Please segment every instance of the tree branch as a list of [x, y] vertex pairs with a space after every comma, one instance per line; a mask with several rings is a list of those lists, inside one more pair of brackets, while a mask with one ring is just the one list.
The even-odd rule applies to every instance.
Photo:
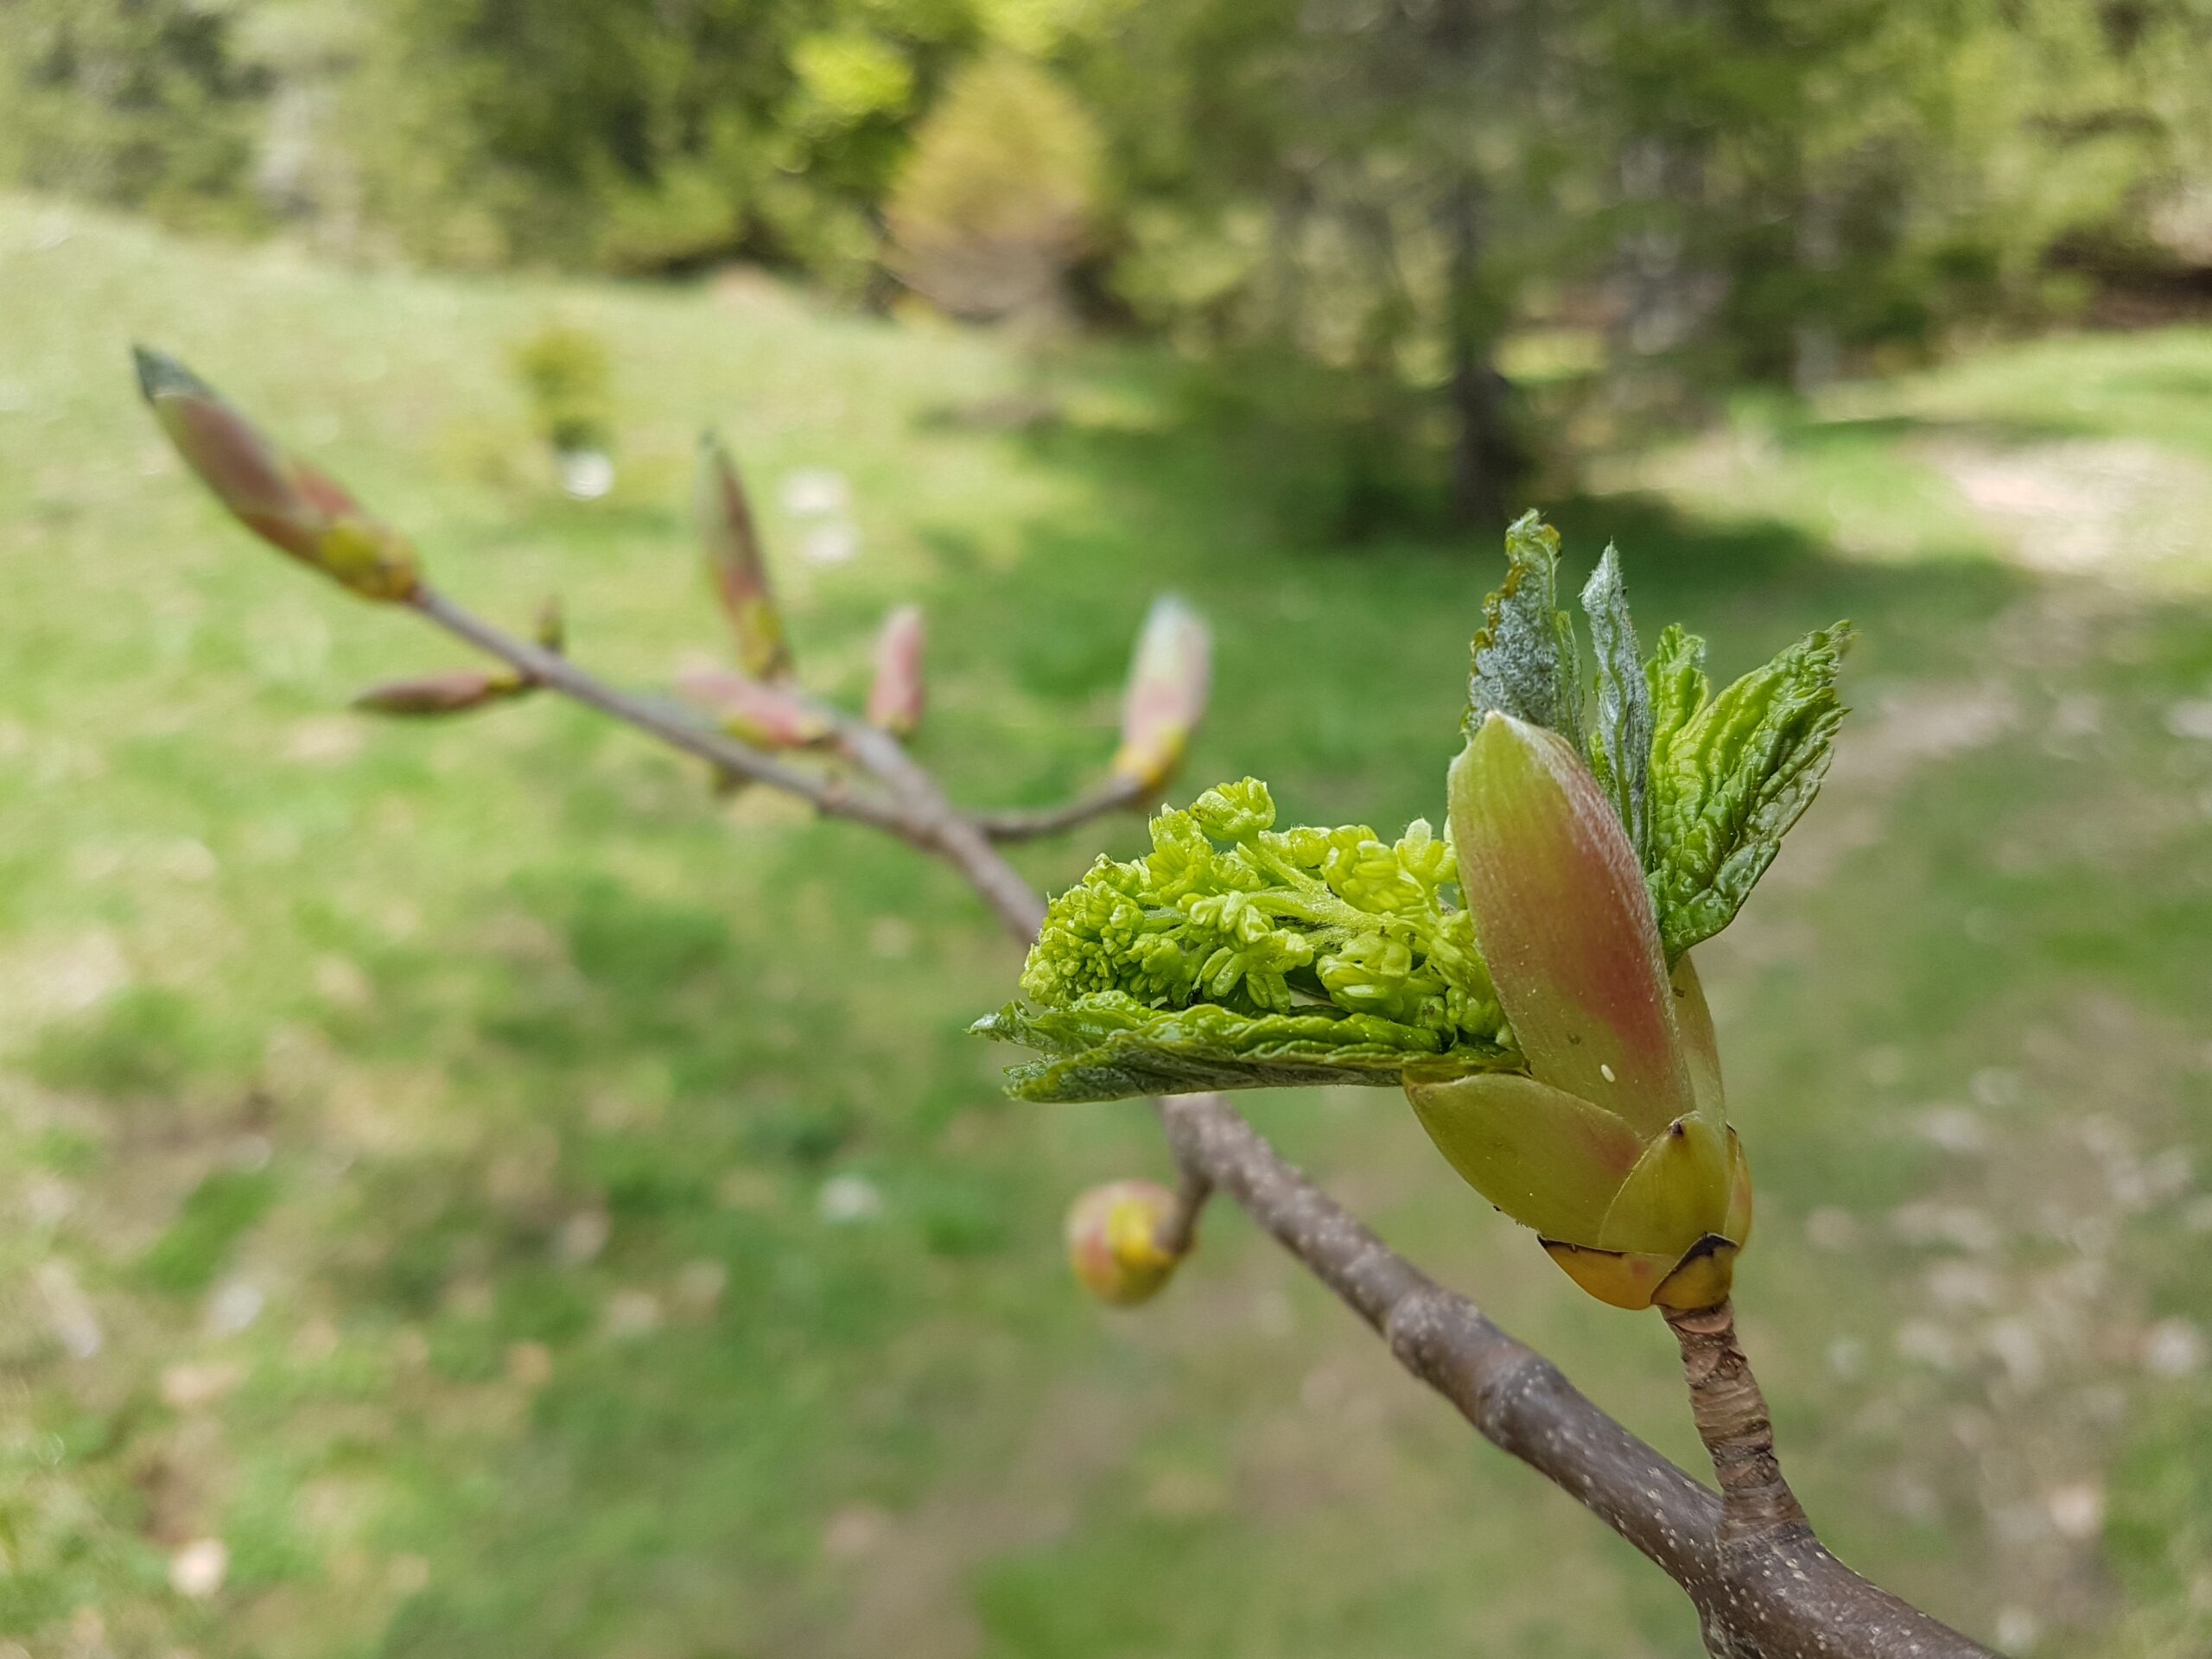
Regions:
[[[1176, 1220], [1186, 1234], [1208, 1192], [1222, 1191], [1383, 1338], [1400, 1365], [1447, 1398], [1484, 1438], [1530, 1465], [1594, 1514], [1676, 1581], [1698, 1608], [1707, 1650], [1723, 1659], [1994, 1659], [1993, 1654], [1853, 1573], [1823, 1548], [1801, 1516], [1791, 1521], [1759, 1470], [1758, 1504], [1730, 1472], [1755, 1465], [1736, 1450], [1756, 1444], [1765, 1414], [1724, 1307], [1721, 1328], [1689, 1330], [1677, 1319], [1701, 1426], [1736, 1505], [1747, 1523], [1732, 1527], [1725, 1503], [1596, 1407], [1539, 1354], [1505, 1333], [1466, 1298], [1440, 1287], [1290, 1165], [1221, 1095], [1188, 1095], [1154, 1102], [1182, 1177]], [[959, 813], [893, 736], [845, 715], [834, 715], [839, 744], [887, 792], [859, 791], [798, 770], [601, 682], [569, 660], [508, 635], [426, 588], [410, 601], [427, 619], [554, 690], [733, 774], [788, 791], [830, 814], [871, 824], [945, 860], [972, 884], [1018, 942], [1034, 937], [1044, 902], [991, 844], [985, 822]], [[1777, 1467], [1770, 1484], [1787, 1498]]]
[[1140, 806], [1145, 791], [1139, 780], [1116, 776], [1085, 793], [1058, 805], [1034, 809], [982, 810], [969, 811], [967, 816], [993, 842], [1017, 842], [1059, 833], [1103, 816]]

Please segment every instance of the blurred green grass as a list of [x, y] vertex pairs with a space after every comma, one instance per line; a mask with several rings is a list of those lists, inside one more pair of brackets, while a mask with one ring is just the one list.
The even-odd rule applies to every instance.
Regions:
[[[919, 749], [970, 801], [1054, 799], [1103, 760], [1128, 638], [1154, 590], [1179, 588], [1217, 626], [1217, 706], [1184, 781], [1258, 772], [1299, 818], [1391, 825], [1434, 810], [1491, 547], [1452, 540], [1282, 548], [1283, 478], [1187, 417], [1164, 365], [1103, 350], [1051, 365], [1059, 421], [1007, 432], [959, 416], [1034, 391], [1037, 371], [991, 337], [837, 318], [754, 283], [672, 290], [340, 271], [19, 200], [0, 202], [0, 1630], [40, 1651], [226, 1655], [1014, 1656], [1693, 1655], [1695, 1633], [1666, 1585], [1564, 1499], [1479, 1443], [1227, 1210], [1162, 1303], [1118, 1317], [1080, 1301], [1058, 1260], [1058, 1213], [1084, 1184], [1163, 1166], [1142, 1109], [1017, 1107], [963, 1024], [1007, 994], [1016, 958], [951, 877], [849, 826], [817, 825], [756, 791], [717, 804], [694, 772], [577, 710], [538, 702], [442, 725], [377, 726], [341, 708], [363, 683], [454, 659], [439, 639], [289, 569], [223, 523], [162, 448], [127, 373], [131, 338], [172, 348], [415, 532], [444, 585], [510, 622], [561, 592], [580, 657], [638, 681], [718, 640], [683, 518], [692, 435], [721, 426], [761, 495], [802, 661], [823, 690], [855, 695], [880, 610], [914, 596], [931, 618], [932, 712]], [[2212, 1144], [2205, 940], [2212, 936], [2211, 536], [2198, 516], [2212, 334], [2045, 341], [1807, 410], [1745, 406], [1720, 430], [1594, 467], [1598, 492], [1556, 508], [1578, 561], [1618, 537], [1645, 626], [1681, 615], [1732, 673], [1800, 630], [1850, 614], [1865, 630], [1835, 779], [1744, 920], [1703, 954], [1762, 1205], [1738, 1297], [1801, 1491], [1846, 1556], [1975, 1632], [2047, 1651], [2184, 1655], [2212, 1638], [2202, 1358], [2212, 1210], [2193, 1192]], [[1255, 1097], [1255, 1116], [1389, 1235], [1559, 1358], [1590, 1392], [1679, 1459], [1695, 1455], [1664, 1330], [1592, 1305], [1447, 1174], [1386, 1095]], [[620, 484], [604, 502], [572, 504], [538, 474], [509, 350], [551, 320], [596, 330], [614, 349]], [[810, 565], [784, 491], [824, 469], [849, 487], [859, 556]], [[1119, 822], [1020, 855], [1043, 886], [1141, 835]], [[213, 1598], [169, 1586], [176, 1552], [216, 1537], [229, 1557]], [[2031, 526], [2071, 530], [2069, 563], [2039, 557]]]

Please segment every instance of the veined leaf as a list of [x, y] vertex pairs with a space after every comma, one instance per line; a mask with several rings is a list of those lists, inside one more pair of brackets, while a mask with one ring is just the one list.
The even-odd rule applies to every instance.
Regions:
[[1049, 1058], [1008, 1069], [1008, 1090], [1018, 1097], [1039, 1102], [1074, 1102], [1230, 1089], [1332, 1084], [1397, 1086], [1411, 1077], [1440, 1080], [1519, 1065], [1517, 1058], [1495, 1046], [1464, 1043], [1446, 1048], [1437, 1033], [1374, 1016], [1332, 1010], [1251, 1015], [1209, 1003], [1173, 1010], [1148, 1008], [1125, 993], [1101, 991], [1041, 1012], [1016, 1003], [976, 1023], [975, 1033], [1037, 1050]]
[[1706, 702], [1701, 643], [1675, 627], [1667, 631], [1648, 671], [1657, 728], [1649, 788], [1651, 847], [1648, 871], [1669, 961], [1726, 926], [1779, 850], [1781, 838], [1811, 802], [1828, 766], [1833, 739], [1843, 715], [1834, 683], [1850, 627], [1840, 624], [1809, 635]]
[[1652, 713], [1651, 751], [1655, 758], [1665, 753], [1682, 728], [1702, 709], [1711, 691], [1704, 669], [1707, 645], [1701, 637], [1688, 632], [1677, 622], [1664, 628], [1644, 671]]
[[1560, 733], [1580, 747], [1583, 722], [1579, 653], [1572, 617], [1557, 606], [1558, 534], [1531, 512], [1510, 525], [1505, 540], [1509, 570], [1503, 584], [1485, 600], [1484, 621], [1473, 639], [1467, 730], [1471, 734], [1487, 714], [1498, 711]]
[[1581, 604], [1589, 619], [1597, 666], [1599, 699], [1596, 724], [1587, 747], [1594, 772], [1613, 801], [1639, 861], [1649, 861], [1649, 841], [1647, 786], [1653, 735], [1652, 701], [1624, 592], [1617, 549], [1610, 543], [1581, 594]]

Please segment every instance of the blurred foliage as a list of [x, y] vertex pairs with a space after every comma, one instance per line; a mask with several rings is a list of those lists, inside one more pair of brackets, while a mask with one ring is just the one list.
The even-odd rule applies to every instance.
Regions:
[[533, 430], [557, 452], [603, 451], [612, 447], [612, 370], [607, 346], [594, 333], [572, 325], [550, 323], [516, 344], [512, 355], [514, 370], [528, 403]]
[[1004, 53], [973, 61], [955, 74], [941, 102], [921, 124], [886, 205], [892, 265], [910, 287], [954, 315], [982, 318], [1049, 315], [1061, 308], [1064, 278], [1089, 232], [1100, 168], [1100, 142], [1089, 114], [1052, 75], [1033, 62]]
[[[2212, 264], [2212, 169], [2201, 64], [2212, 27], [2208, 0], [1447, 0], [1374, 6], [1345, 0], [402, 0], [366, 10], [323, 0], [21, 0], [0, 12], [0, 176], [238, 229], [288, 219], [341, 251], [474, 267], [533, 264], [667, 275], [741, 259], [793, 270], [846, 297], [884, 302], [900, 282], [960, 316], [1027, 315], [1073, 296], [1094, 319], [1140, 326], [1220, 366], [1277, 357], [1333, 376], [1316, 437], [1357, 524], [1388, 524], [1392, 470], [1433, 499], [1448, 476], [1462, 516], [1485, 516], [1525, 483], [1529, 428], [1582, 437], [1677, 412], [1685, 395], [1749, 377], [1811, 387], [1859, 369], [1909, 363], [1955, 336], [2113, 306], [2166, 311], [2195, 300]], [[1530, 329], [1586, 335], [1599, 348], [1531, 404], [1497, 365]], [[1395, 459], [1382, 467], [1340, 452], [1325, 407], [1356, 404]]]
[[188, 223], [244, 223], [259, 217], [251, 188], [255, 142], [270, 88], [268, 69], [240, 53], [233, 11], [181, 0], [23, 0], [0, 9], [0, 175], [32, 187], [69, 189], [114, 205], [154, 211]]

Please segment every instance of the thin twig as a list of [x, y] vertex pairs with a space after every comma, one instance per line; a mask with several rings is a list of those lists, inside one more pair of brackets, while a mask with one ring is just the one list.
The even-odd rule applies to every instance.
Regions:
[[1179, 1177], [1173, 1208], [1162, 1221], [1154, 1237], [1160, 1249], [1178, 1259], [1188, 1255], [1195, 1245], [1198, 1225], [1213, 1187], [1212, 1179], [1198, 1164], [1179, 1161]]
[[1061, 832], [1102, 817], [1141, 806], [1146, 791], [1137, 779], [1116, 777], [1084, 794], [1054, 806], [1033, 809], [974, 810], [966, 815], [993, 842], [1018, 842]]
[[406, 601], [435, 625], [517, 669], [535, 684], [559, 692], [734, 776], [782, 790], [811, 804], [825, 814], [865, 823], [917, 846], [934, 850], [934, 843], [915, 817], [878, 797], [853, 790], [840, 779], [817, 776], [688, 719], [673, 710], [609, 685], [563, 656], [501, 630], [455, 604], [441, 593], [424, 585]]

